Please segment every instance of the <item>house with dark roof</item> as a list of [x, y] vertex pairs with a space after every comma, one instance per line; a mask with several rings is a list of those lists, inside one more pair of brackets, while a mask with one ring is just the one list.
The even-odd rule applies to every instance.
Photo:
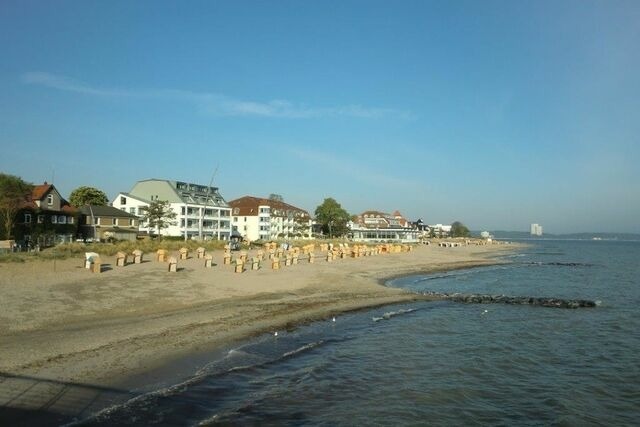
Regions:
[[37, 245], [41, 247], [51, 246], [56, 243], [73, 241], [77, 229], [76, 220], [77, 212], [61, 195], [53, 184], [44, 183], [34, 186], [30, 194], [26, 195], [24, 203], [16, 218], [14, 233], [17, 242], [24, 246], [33, 247]]
[[100, 241], [125, 240], [136, 241], [139, 229], [139, 218], [135, 215], [110, 206], [99, 206], [87, 205], [78, 209], [79, 213], [78, 226], [79, 237], [85, 240]]
[[291, 239], [306, 238], [312, 238], [312, 219], [308, 211], [278, 200], [249, 196], [245, 196], [228, 202], [232, 213], [231, 222], [233, 229], [238, 231], [244, 238], [251, 241], [258, 240], [271, 240], [279, 238]]

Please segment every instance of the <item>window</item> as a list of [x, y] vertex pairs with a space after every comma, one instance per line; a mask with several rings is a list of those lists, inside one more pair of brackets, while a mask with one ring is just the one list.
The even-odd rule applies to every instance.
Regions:
[[113, 218], [112, 221], [112, 225], [117, 226], [118, 224], [118, 220], [117, 218]]
[[136, 208], [135, 207], [131, 207], [130, 209], [129, 207], [129, 212], [130, 214], [134, 214], [134, 216], [136, 212]]
[[240, 210], [239, 211], [239, 207], [238, 209], [237, 207], [233, 209], [233, 213], [234, 215], [238, 215]]
[[53, 194], [49, 194], [47, 197], [47, 203], [49, 206], [53, 205]]
[[126, 197], [122, 196], [120, 198], [120, 204], [122, 205], [126, 205]]
[[247, 218], [246, 215], [244, 218], [244, 222], [247, 222]]
[[40, 224], [44, 223], [44, 219], [45, 219], [44, 215], [38, 215], [37, 220], [38, 223]]
[[56, 224], [57, 222], [57, 216], [53, 215], [51, 218], [51, 222], [52, 224]]
[[247, 231], [247, 227], [246, 224], [244, 227], [244, 231]]
[[59, 216], [58, 219], [58, 223], [61, 224], [66, 224], [66, 216]]
[[233, 222], [238, 222], [238, 217], [233, 217]]
[[32, 214], [26, 213], [24, 215], [24, 222], [27, 223], [31, 223], [31, 215]]
[[73, 224], [74, 222], [74, 218], [72, 217], [67, 217], [67, 223], [69, 224]]

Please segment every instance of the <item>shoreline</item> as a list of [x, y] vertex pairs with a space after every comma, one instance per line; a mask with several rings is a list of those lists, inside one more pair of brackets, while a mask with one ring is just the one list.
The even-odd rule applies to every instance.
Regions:
[[[0, 373], [42, 381], [55, 381], [67, 386], [104, 387], [120, 392], [115, 399], [110, 393], [98, 392], [105, 400], [86, 390], [79, 402], [92, 398], [92, 406], [71, 405], [61, 397], [48, 409], [58, 413], [83, 417], [119, 400], [130, 398], [131, 389], [147, 391], [159, 384], [167, 384], [191, 373], [200, 355], [208, 355], [265, 333], [292, 328], [343, 313], [412, 301], [437, 299], [386, 286], [388, 281], [405, 276], [499, 264], [498, 256], [518, 250], [521, 245], [492, 245], [455, 248], [418, 247], [412, 252], [343, 260], [285, 267], [278, 272], [265, 269], [237, 274], [227, 265], [218, 265], [211, 269], [198, 268], [196, 259], [186, 260], [182, 271], [176, 274], [159, 271], [163, 266], [153, 261], [93, 274], [77, 266], [78, 260], [60, 261], [56, 272], [42, 271], [45, 265], [17, 266], [0, 265], [0, 286], [4, 294], [18, 278], [24, 283], [0, 303], [0, 339], [5, 343], [0, 350]], [[16, 401], [11, 405], [38, 407], [37, 400], [24, 402]], [[9, 310], [21, 298], [31, 299], [33, 304], [21, 304]], [[222, 258], [221, 253], [215, 253], [214, 262]], [[39, 400], [50, 396], [43, 393]]]

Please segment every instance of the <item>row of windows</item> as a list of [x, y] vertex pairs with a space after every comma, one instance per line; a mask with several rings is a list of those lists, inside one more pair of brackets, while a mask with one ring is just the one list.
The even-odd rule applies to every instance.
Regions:
[[[221, 229], [227, 228], [231, 225], [228, 222], [222, 221], [218, 223], [217, 221], [203, 221], [202, 225], [204, 229], [216, 229], [220, 228]], [[200, 223], [198, 220], [194, 220], [188, 219], [186, 223], [188, 228], [198, 228]], [[185, 219], [181, 219], [179, 224], [183, 229], [185, 226]]]
[[[97, 225], [102, 225], [125, 226], [136, 226], [136, 220], [129, 218], [103, 218], [99, 217], [95, 219]], [[92, 225], [92, 221], [90, 217], [86, 217], [86, 225]]]
[[[137, 215], [136, 211], [137, 212], [138, 211], [141, 216], [142, 214], [142, 209], [141, 209], [134, 207], [130, 207], [128, 212], [133, 215]], [[120, 209], [125, 212], [127, 212], [127, 208], [123, 206]]]
[[[74, 217], [69, 217], [62, 215], [57, 216], [53, 215], [50, 219], [53, 224], [74, 224]], [[32, 215], [28, 213], [24, 214], [24, 223], [29, 225], [32, 221]], [[41, 224], [45, 222], [45, 215], [37, 215], [37, 224]]]
[[[229, 216], [228, 211], [221, 211], [210, 209], [205, 209], [204, 212], [204, 216]], [[196, 208], [188, 207], [186, 210], [186, 214], [189, 215], [199, 215], [201, 214], [201, 210], [200, 208]], [[185, 215], [185, 206], [181, 207], [181, 215]]]

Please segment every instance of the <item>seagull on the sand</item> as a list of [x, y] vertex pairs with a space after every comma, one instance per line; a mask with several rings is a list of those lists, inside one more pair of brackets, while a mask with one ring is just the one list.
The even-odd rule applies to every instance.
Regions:
[[278, 336], [278, 332], [276, 331], [274, 332], [274, 336], [278, 337], [276, 336]]
[[336, 322], [336, 318], [334, 316], [332, 319], [333, 322]]
[[485, 314], [489, 312], [487, 311], [489, 310], [485, 309], [482, 314]]

